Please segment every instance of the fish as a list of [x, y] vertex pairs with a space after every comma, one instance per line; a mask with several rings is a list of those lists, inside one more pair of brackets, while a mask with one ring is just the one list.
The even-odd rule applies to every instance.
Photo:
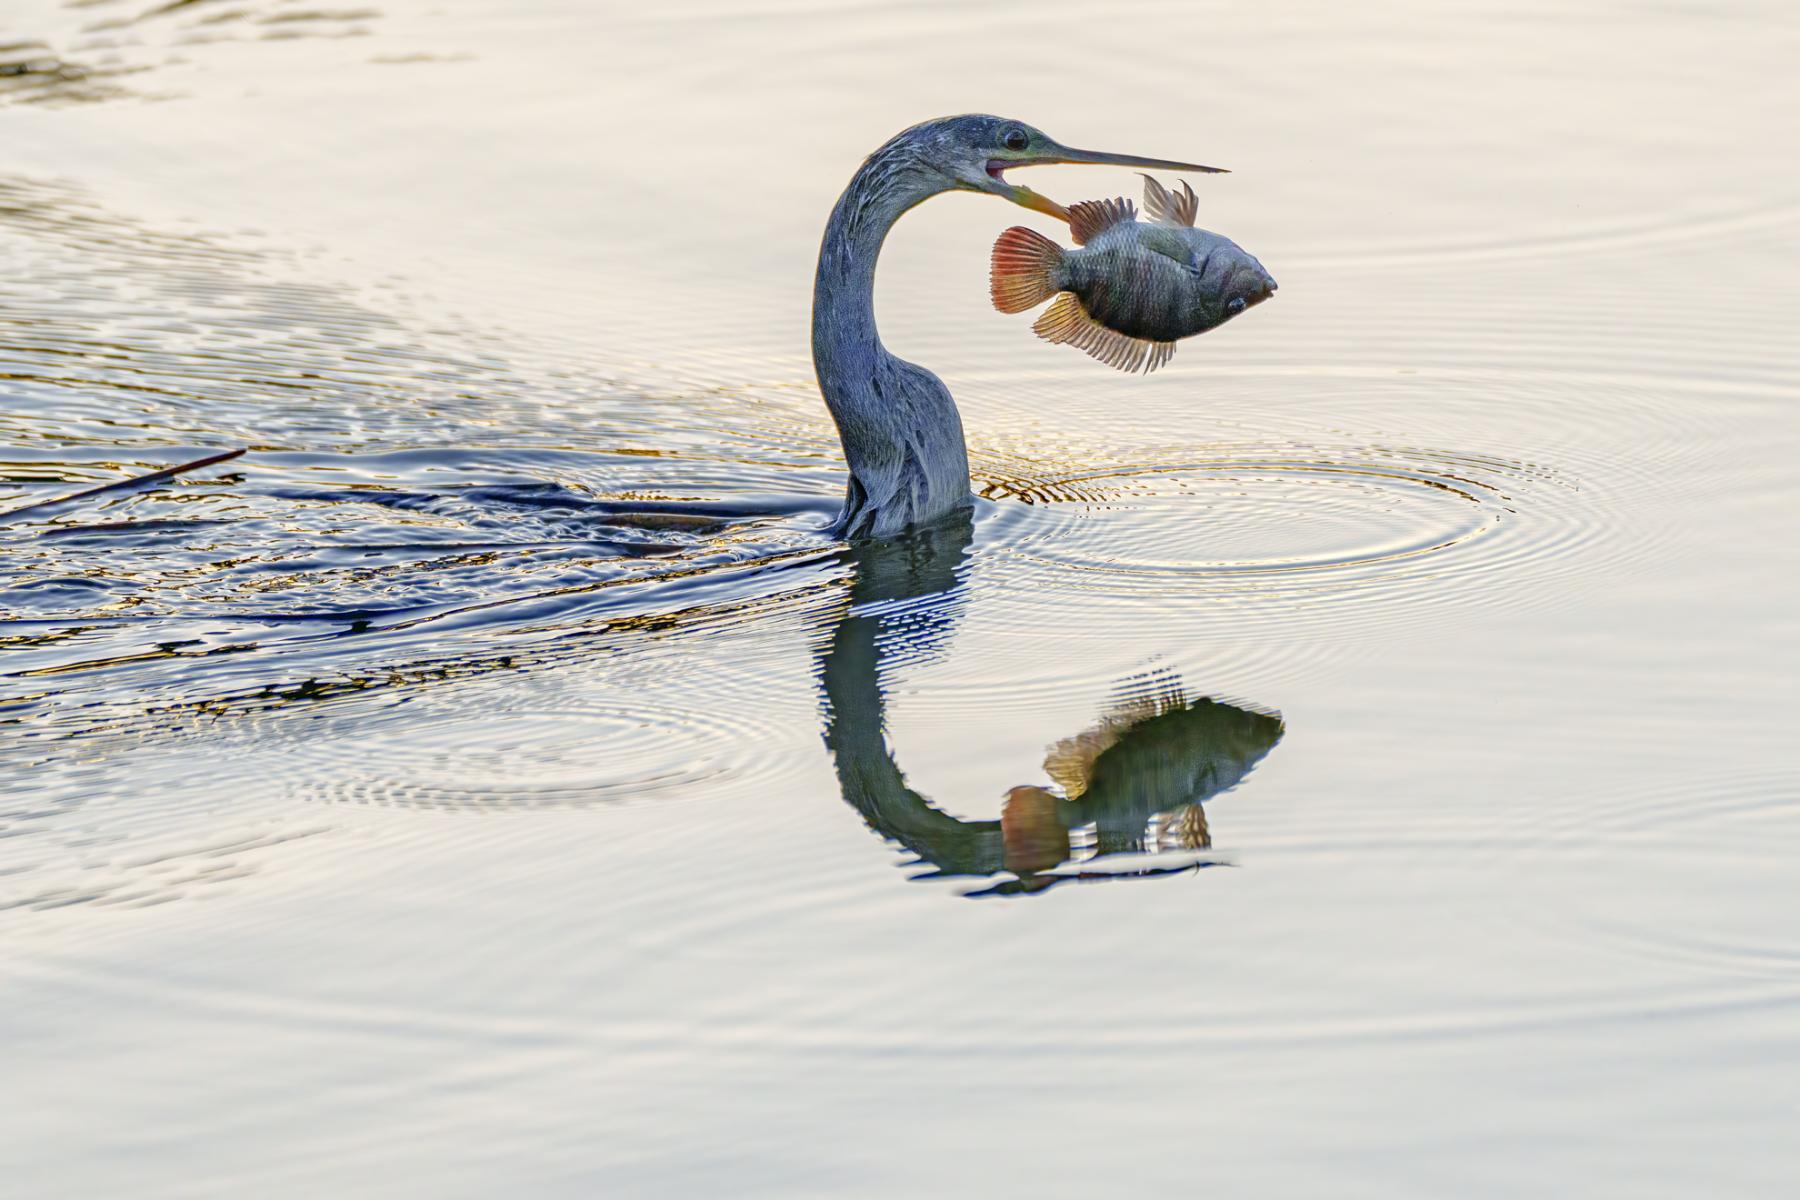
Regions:
[[1138, 221], [1133, 203], [1127, 198], [1076, 203], [1068, 211], [1071, 235], [1078, 248], [1066, 249], [1034, 230], [1017, 225], [1001, 233], [991, 250], [991, 300], [1000, 313], [1022, 313], [1055, 296], [1055, 301], [1035, 320], [1033, 331], [1050, 343], [1071, 345], [1116, 368], [1147, 373], [1169, 362], [1178, 340], [1212, 329], [1273, 295], [1278, 286], [1259, 261], [1227, 237], [1195, 227], [1198, 197], [1184, 181], [1180, 197], [1146, 174], [1144, 205], [1149, 221]]

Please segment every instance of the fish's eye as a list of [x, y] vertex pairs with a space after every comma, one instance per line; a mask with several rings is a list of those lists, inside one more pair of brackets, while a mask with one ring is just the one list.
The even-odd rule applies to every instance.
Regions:
[[1005, 133], [1002, 140], [1005, 147], [1013, 151], [1022, 151], [1029, 145], [1029, 136], [1023, 129], [1013, 128]]
[[1245, 299], [1241, 297], [1234, 297], [1227, 303], [1226, 307], [1228, 314], [1235, 315], [1245, 310], [1247, 303]]

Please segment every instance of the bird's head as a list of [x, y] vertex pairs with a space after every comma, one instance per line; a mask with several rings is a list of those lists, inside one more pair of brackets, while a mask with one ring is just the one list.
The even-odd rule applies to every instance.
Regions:
[[969, 114], [926, 122], [902, 133], [895, 141], [905, 141], [921, 161], [943, 176], [952, 188], [989, 193], [1066, 221], [1069, 214], [1062, 205], [1023, 186], [1010, 183], [1003, 174], [1012, 168], [1052, 164], [1080, 164], [1219, 173], [1222, 168], [1109, 152], [1082, 150], [1065, 146], [1035, 128], [1020, 121], [983, 114]]

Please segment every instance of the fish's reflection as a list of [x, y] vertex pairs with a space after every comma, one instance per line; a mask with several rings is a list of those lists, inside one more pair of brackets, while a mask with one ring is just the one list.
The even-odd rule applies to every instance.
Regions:
[[[948, 814], [909, 786], [887, 741], [883, 659], [912, 661], [943, 649], [967, 601], [960, 577], [973, 532], [965, 519], [886, 541], [859, 545], [847, 552], [855, 571], [847, 604], [819, 655], [825, 743], [833, 759], [843, 797], [877, 831], [935, 868], [924, 876], [972, 876], [993, 880], [973, 896], [1031, 894], [1067, 882], [1162, 876], [1219, 864], [1208, 855], [1212, 839], [1203, 803], [1240, 782], [1279, 740], [1285, 730], [1280, 718], [1208, 699], [1187, 700], [1177, 677], [1163, 672], [1128, 682], [1118, 702], [1091, 728], [1050, 745], [1043, 765], [1050, 782], [1010, 788], [999, 820], [965, 820]], [[1097, 861], [1129, 854], [1121, 865]]]

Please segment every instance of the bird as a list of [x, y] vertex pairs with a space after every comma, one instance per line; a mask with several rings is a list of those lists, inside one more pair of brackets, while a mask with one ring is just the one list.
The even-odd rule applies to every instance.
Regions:
[[983, 192], [1067, 222], [1067, 208], [1004, 177], [1009, 169], [1046, 164], [1077, 164], [1216, 173], [1223, 169], [1198, 164], [1067, 147], [1022, 121], [984, 114], [967, 114], [926, 121], [899, 132], [866, 158], [835, 204], [823, 234], [816, 275], [812, 316], [812, 352], [819, 389], [839, 433], [849, 471], [844, 502], [831, 532], [847, 541], [888, 537], [943, 519], [973, 505], [961, 417], [947, 388], [933, 372], [889, 353], [880, 340], [873, 314], [873, 285], [878, 256], [887, 233], [904, 213], [928, 198], [951, 191]]

